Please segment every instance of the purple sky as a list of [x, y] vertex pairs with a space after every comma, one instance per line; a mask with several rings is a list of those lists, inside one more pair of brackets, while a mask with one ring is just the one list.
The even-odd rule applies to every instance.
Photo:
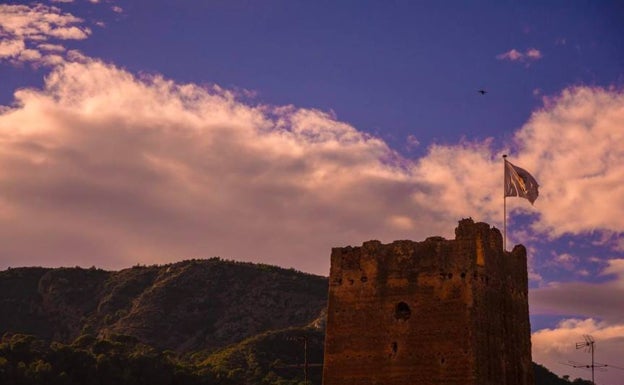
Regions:
[[[307, 1], [63, 1], [35, 3], [3, 2], [0, 15], [0, 269], [16, 266], [97, 266], [109, 269], [211, 256], [280, 265], [326, 276], [331, 248], [370, 240], [423, 239], [436, 234], [451, 238], [458, 220], [467, 216], [502, 228], [502, 154], [534, 175], [540, 184], [540, 196], [532, 207], [525, 199], [508, 198], [508, 244], [524, 243], [529, 251], [534, 360], [561, 374], [588, 377], [588, 373], [559, 364], [568, 360], [587, 361], [590, 356], [573, 348], [583, 334], [592, 334], [598, 343], [597, 360], [624, 367], [624, 184], [624, 6], [617, 2], [499, 2]], [[597, 375], [599, 384], [616, 384], [623, 372], [613, 369]]]

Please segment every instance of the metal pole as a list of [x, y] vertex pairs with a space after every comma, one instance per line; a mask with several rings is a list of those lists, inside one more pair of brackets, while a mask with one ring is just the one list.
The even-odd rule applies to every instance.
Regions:
[[592, 363], [591, 367], [592, 375], [592, 385], [595, 385], [594, 378], [594, 341], [591, 341], [590, 346], [592, 358]]
[[504, 164], [504, 173], [503, 177], [504, 183], [503, 181], [504, 190], [503, 194], [504, 198], [504, 232], [503, 230], [504, 236], [504, 251], [506, 251], [507, 250], [506, 245], [506, 198], [506, 188], [505, 184], [506, 180], [505, 181], [506, 165], [506, 160], [507, 156], [508, 155], [504, 154], [502, 156], [504, 161], [503, 166]]
[[304, 348], [304, 385], [308, 385], [308, 379], [307, 381], [308, 375], [308, 354], [307, 344], [308, 340], [307, 336], [303, 336]]

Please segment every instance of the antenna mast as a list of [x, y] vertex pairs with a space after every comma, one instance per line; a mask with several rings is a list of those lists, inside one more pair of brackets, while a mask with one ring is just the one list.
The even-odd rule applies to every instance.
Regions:
[[595, 342], [594, 338], [590, 335], [583, 335], [584, 341], [582, 342], [578, 342], [574, 345], [576, 349], [584, 349], [586, 352], [591, 353], [591, 365], [586, 365], [573, 361], [568, 361], [571, 362], [567, 365], [577, 368], [591, 368], [592, 384], [595, 385], [594, 374], [596, 368], [603, 368], [609, 366], [606, 364], [596, 363], [594, 359], [595, 346]]

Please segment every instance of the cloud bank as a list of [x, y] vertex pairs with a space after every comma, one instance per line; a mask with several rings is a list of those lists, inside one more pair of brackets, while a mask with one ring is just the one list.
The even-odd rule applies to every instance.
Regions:
[[[502, 170], [500, 155], [510, 149], [493, 149], [490, 141], [430, 146], [427, 155], [419, 159], [404, 159], [380, 139], [364, 133], [326, 113], [317, 110], [244, 104], [227, 90], [176, 83], [158, 76], [137, 76], [98, 60], [77, 56], [75, 62], [63, 62], [48, 75], [43, 89], [17, 90], [14, 106], [4, 107], [0, 119], [0, 162], [6, 167], [1, 171], [0, 216], [3, 265], [43, 264], [96, 265], [115, 268], [134, 263], [162, 262], [184, 258], [218, 256], [274, 263], [319, 273], [327, 273], [329, 248], [376, 238], [385, 241], [404, 238], [419, 239], [433, 235], [451, 236], [458, 219], [469, 216], [501, 226], [502, 216], [500, 197]], [[542, 185], [535, 209], [522, 199], [508, 199], [508, 209], [535, 213], [534, 231], [553, 237], [602, 230], [618, 235], [624, 230], [624, 189], [621, 185], [624, 142], [618, 123], [624, 119], [624, 95], [613, 90], [574, 87], [547, 101], [516, 134], [512, 160], [533, 173]]]
[[282, 107], [249, 106], [237, 101], [232, 94], [217, 87], [206, 89], [191, 84], [181, 85], [158, 77], [138, 78], [113, 66], [92, 59], [82, 63], [65, 63], [48, 75], [44, 90], [21, 90], [15, 93], [16, 106], [5, 110], [0, 117], [0, 158], [7, 166], [0, 178], [7, 187], [0, 199], [0, 221], [6, 224], [0, 234], [8, 265], [29, 263], [90, 264], [121, 267], [129, 262], [159, 262], [175, 259], [215, 255], [270, 262], [316, 272], [325, 272], [330, 247], [372, 238], [438, 233], [440, 225], [417, 230], [412, 219], [422, 215], [439, 224], [437, 211], [415, 205], [414, 194], [427, 189], [383, 142], [319, 111]]

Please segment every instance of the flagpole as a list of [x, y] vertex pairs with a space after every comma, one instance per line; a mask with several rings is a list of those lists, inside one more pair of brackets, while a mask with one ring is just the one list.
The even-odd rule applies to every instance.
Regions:
[[504, 179], [503, 188], [504, 186], [503, 193], [504, 203], [504, 223], [503, 230], [504, 238], [504, 242], [503, 247], [504, 245], [504, 251], [506, 251], [506, 200], [505, 182], [506, 162], [507, 154], [502, 155], [504, 162], [503, 164], [504, 168], [503, 181]]

